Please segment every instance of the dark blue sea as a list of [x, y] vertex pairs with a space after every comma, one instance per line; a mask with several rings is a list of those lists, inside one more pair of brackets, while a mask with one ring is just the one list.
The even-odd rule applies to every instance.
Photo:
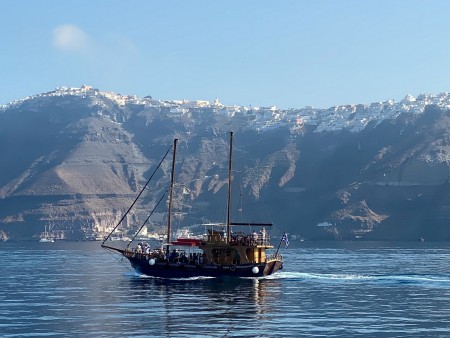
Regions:
[[128, 262], [100, 248], [100, 243], [96, 242], [60, 242], [51, 243], [0, 243], [0, 337], [254, 337], [450, 337], [450, 243], [417, 243], [335, 242], [319, 243], [291, 241], [289, 249], [283, 250], [285, 269], [268, 278], [254, 279], [213, 279], [167, 280], [142, 277], [130, 270]]

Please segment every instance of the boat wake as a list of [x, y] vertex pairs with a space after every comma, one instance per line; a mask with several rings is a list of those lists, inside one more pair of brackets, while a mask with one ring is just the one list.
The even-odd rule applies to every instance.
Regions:
[[385, 284], [403, 284], [436, 287], [443, 287], [447, 288], [450, 287], [450, 275], [429, 275], [431, 274], [423, 275], [414, 274], [394, 275], [376, 275], [354, 274], [330, 274], [314, 273], [292, 272], [281, 272], [264, 278], [269, 279], [284, 279], [304, 281], [306, 282], [310, 281], [328, 283], [358, 283]]
[[149, 276], [144, 274], [140, 274], [136, 272], [129, 272], [124, 274], [130, 278], [136, 278], [146, 280], [151, 279], [156, 280], [160, 280], [181, 281], [188, 281], [205, 280], [214, 279], [217, 277], [203, 276], [190, 277], [182, 278], [165, 278], [161, 277]]
[[[330, 274], [314, 273], [292, 272], [280, 272], [269, 276], [259, 277], [243, 277], [238, 279], [245, 280], [286, 280], [323, 283], [337, 283], [368, 284], [397, 285], [401, 284], [410, 285], [416, 285], [425, 287], [442, 288], [450, 288], [450, 275], [421, 275], [415, 274], [393, 275], [375, 275], [353, 274]], [[127, 277], [145, 280], [189, 281], [196, 281], [216, 279], [218, 277], [201, 276], [185, 278], [165, 278], [149, 276], [135, 272], [124, 273]]]

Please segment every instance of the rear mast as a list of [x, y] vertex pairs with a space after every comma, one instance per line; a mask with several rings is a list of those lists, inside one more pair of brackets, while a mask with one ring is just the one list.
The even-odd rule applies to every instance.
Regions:
[[231, 233], [230, 228], [230, 210], [231, 192], [232, 172], [232, 154], [233, 136], [233, 132], [230, 132], [230, 140], [229, 157], [229, 161], [228, 180], [228, 184], [227, 205], [227, 225], [226, 223], [227, 229], [227, 236], [226, 243], [229, 244], [230, 242], [230, 237]]

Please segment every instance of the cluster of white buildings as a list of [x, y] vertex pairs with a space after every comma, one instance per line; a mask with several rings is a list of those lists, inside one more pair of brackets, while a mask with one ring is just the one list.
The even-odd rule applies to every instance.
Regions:
[[261, 131], [280, 126], [288, 126], [294, 131], [306, 125], [314, 126], [316, 132], [347, 130], [354, 132], [360, 131], [371, 121], [378, 123], [386, 119], [394, 118], [401, 113], [421, 114], [427, 105], [435, 105], [443, 109], [450, 109], [450, 93], [442, 93], [437, 95], [427, 94], [422, 94], [417, 97], [409, 95], [399, 102], [392, 100], [367, 104], [345, 105], [331, 107], [327, 109], [308, 107], [297, 109], [279, 109], [275, 106], [267, 107], [250, 107], [234, 105], [222, 105], [217, 98], [213, 102], [202, 100], [189, 101], [185, 100], [156, 100], [149, 96], [142, 98], [132, 95], [123, 95], [112, 92], [105, 92], [83, 84], [80, 88], [59, 87], [54, 91], [31, 96], [0, 106], [0, 111], [32, 99], [60, 96], [76, 96], [94, 98], [98, 104], [104, 98], [114, 101], [117, 105], [125, 107], [129, 105], [142, 105], [143, 109], [159, 109], [172, 118], [183, 117], [189, 118], [193, 112], [216, 114], [232, 119], [240, 119], [247, 127]]

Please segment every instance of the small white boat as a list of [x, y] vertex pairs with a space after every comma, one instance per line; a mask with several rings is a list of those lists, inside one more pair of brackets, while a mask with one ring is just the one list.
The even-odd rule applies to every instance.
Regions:
[[47, 226], [45, 226], [44, 232], [41, 236], [39, 240], [39, 242], [52, 242], [52, 243], [54, 242], [54, 238], [51, 237], [47, 229]]
[[44, 237], [40, 238], [39, 242], [54, 242], [54, 239], [49, 237]]

